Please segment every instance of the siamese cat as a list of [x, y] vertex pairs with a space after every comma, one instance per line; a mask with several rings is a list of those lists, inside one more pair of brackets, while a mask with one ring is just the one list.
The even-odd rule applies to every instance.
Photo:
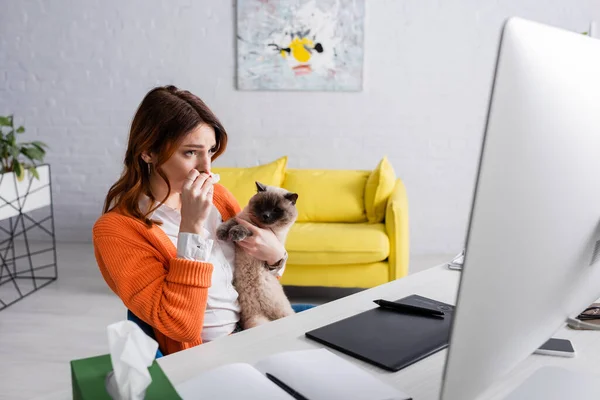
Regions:
[[[276, 275], [276, 271], [272, 271], [266, 263], [247, 254], [244, 248], [235, 245], [235, 266], [233, 283], [239, 295], [241, 314], [240, 322], [243, 329], [248, 329], [270, 321], [294, 314], [293, 310]], [[277, 187], [267, 186], [256, 181], [257, 192], [250, 200], [248, 204], [237, 216], [220, 225], [217, 231], [217, 239], [238, 242], [252, 235], [252, 231], [237, 222], [236, 218], [242, 219], [260, 228], [271, 230], [282, 244], [284, 243], [289, 230], [297, 218], [298, 213], [295, 205], [299, 195]]]

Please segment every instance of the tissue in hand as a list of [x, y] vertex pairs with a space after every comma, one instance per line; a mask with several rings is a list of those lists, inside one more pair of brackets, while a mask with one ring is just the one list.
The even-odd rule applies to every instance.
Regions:
[[123, 321], [107, 326], [110, 353], [113, 372], [108, 375], [106, 379], [107, 392], [116, 400], [132, 400], [143, 399], [147, 388], [152, 380], [148, 368], [153, 363], [158, 347], [157, 342], [145, 334], [138, 325], [131, 321]]

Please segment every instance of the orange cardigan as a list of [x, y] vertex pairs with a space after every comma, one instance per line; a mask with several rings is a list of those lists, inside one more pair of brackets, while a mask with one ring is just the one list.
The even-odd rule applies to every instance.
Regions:
[[[115, 211], [111, 211], [101, 216], [95, 224], [93, 230], [93, 241], [96, 259], [101, 272], [108, 285], [121, 299], [126, 307], [142, 320], [152, 326], [161, 351], [166, 355], [201, 344], [201, 335], [209, 288], [211, 284], [213, 264], [177, 258], [177, 250], [169, 238], [159, 226], [147, 227], [143, 222]], [[217, 184], [214, 191], [213, 202], [221, 214], [224, 221], [236, 215], [240, 210], [240, 206], [230, 192], [222, 186]]]

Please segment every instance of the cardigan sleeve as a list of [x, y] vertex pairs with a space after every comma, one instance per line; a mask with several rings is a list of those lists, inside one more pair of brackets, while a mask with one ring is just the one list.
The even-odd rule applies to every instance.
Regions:
[[132, 242], [117, 236], [106, 235], [94, 237], [95, 254], [101, 271], [108, 284], [121, 299], [127, 308], [140, 318], [171, 339], [182, 342], [189, 342], [200, 340], [213, 266], [209, 263], [187, 260], [180, 258], [171, 258], [165, 266], [153, 248], [146, 244]]

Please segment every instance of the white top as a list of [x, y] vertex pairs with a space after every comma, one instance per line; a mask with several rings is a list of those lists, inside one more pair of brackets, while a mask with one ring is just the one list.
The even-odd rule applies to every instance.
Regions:
[[[202, 234], [179, 232], [181, 217], [180, 211], [163, 204], [149, 216], [149, 218], [162, 222], [161, 228], [177, 248], [177, 257], [186, 259], [211, 263], [213, 268], [202, 332], [202, 339], [204, 343], [233, 332], [239, 319], [240, 307], [238, 300], [238, 293], [232, 284], [235, 265], [235, 245], [231, 242], [221, 241], [216, 238], [216, 230], [223, 221], [220, 212], [213, 203]], [[281, 276], [285, 266], [282, 266], [277, 273]], [[142, 201], [144, 207], [149, 198], [145, 197]]]

